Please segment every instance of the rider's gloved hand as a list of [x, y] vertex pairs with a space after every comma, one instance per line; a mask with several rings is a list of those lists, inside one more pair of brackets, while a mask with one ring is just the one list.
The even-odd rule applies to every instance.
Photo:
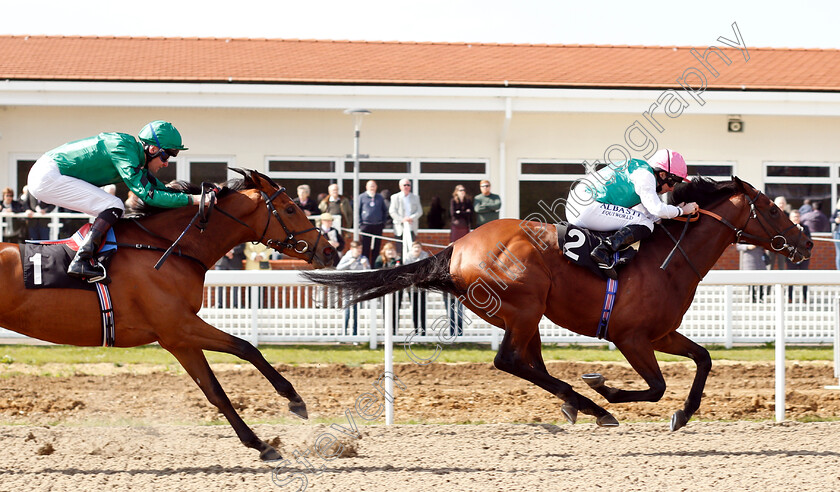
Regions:
[[677, 206], [681, 209], [683, 215], [690, 215], [695, 213], [699, 211], [699, 207], [696, 202], [692, 202], [688, 203], [682, 203]]
[[[202, 196], [198, 194], [194, 195], [190, 195], [191, 197], [191, 201], [193, 205], [198, 205], [202, 200]], [[210, 202], [210, 194], [205, 194], [204, 198], [204, 202], [205, 206], [209, 206]]]

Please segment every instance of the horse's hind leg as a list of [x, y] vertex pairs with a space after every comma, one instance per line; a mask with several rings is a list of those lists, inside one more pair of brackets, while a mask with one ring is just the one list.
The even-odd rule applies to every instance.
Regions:
[[278, 393], [289, 400], [289, 410], [302, 418], [308, 418], [307, 407], [290, 382], [268, 363], [259, 350], [244, 340], [221, 331], [196, 317], [189, 327], [182, 327], [183, 331], [178, 333], [179, 343], [190, 346], [195, 346], [205, 350], [209, 350], [231, 354], [249, 362], [255, 366], [273, 386]]
[[564, 400], [563, 414], [572, 424], [576, 420], [577, 410], [596, 417], [596, 421], [599, 426], [615, 426], [619, 424], [610, 413], [590, 400], [577, 392], [567, 383], [553, 377], [547, 372], [541, 356], [541, 346], [537, 324], [533, 323], [533, 329], [524, 329], [525, 333], [516, 333], [516, 328], [508, 326], [494, 361], [495, 367], [526, 380], [544, 389], [550, 393]]
[[673, 332], [667, 336], [654, 342], [654, 349], [666, 353], [687, 357], [695, 361], [697, 369], [689, 394], [685, 402], [683, 410], [678, 410], [671, 418], [671, 430], [674, 431], [684, 426], [699, 408], [705, 383], [712, 366], [711, 358], [707, 350], [679, 333]]
[[164, 348], [173, 354], [204, 393], [208, 400], [223, 413], [235, 431], [241, 442], [246, 446], [260, 451], [260, 458], [265, 461], [274, 461], [282, 458], [280, 454], [271, 446], [258, 438], [236, 412], [231, 403], [208, 364], [200, 348], [194, 347], [168, 347], [161, 343]]

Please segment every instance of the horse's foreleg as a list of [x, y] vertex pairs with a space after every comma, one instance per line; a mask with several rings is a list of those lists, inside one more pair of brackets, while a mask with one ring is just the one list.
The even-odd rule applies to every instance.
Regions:
[[624, 390], [610, 387], [605, 384], [603, 376], [599, 374], [587, 374], [582, 377], [592, 388], [611, 403], [617, 403], [641, 401], [658, 401], [664, 394], [666, 387], [665, 381], [657, 362], [652, 345], [647, 340], [631, 339], [627, 341], [619, 340], [613, 341], [634, 369], [648, 383], [648, 390]]
[[553, 377], [548, 373], [542, 360], [541, 347], [538, 330], [532, 328], [528, 334], [516, 333], [516, 327], [508, 326], [494, 361], [495, 367], [526, 380], [542, 388], [565, 401], [562, 410], [564, 417], [572, 423], [575, 422], [578, 410], [582, 412], [596, 417], [596, 421], [599, 426], [615, 426], [619, 423], [610, 413], [589, 399], [578, 393], [567, 383]]
[[255, 366], [273, 386], [278, 393], [289, 400], [289, 410], [303, 419], [308, 418], [307, 407], [290, 382], [268, 363], [259, 350], [249, 343], [242, 339], [223, 332], [196, 317], [196, 322], [193, 323], [180, 334], [182, 341], [186, 344], [199, 347], [203, 349], [226, 353], [233, 355], [249, 362]]
[[236, 412], [231, 403], [208, 364], [200, 348], [183, 346], [175, 347], [169, 347], [161, 343], [164, 348], [173, 354], [198, 386], [204, 393], [209, 402], [218, 408], [227, 419], [244, 445], [259, 451], [261, 459], [265, 461], [274, 461], [282, 458], [280, 454], [271, 446], [258, 438]]
[[711, 357], [706, 349], [679, 333], [674, 332], [654, 343], [654, 349], [662, 352], [691, 358], [695, 362], [697, 370], [683, 410], [679, 410], [671, 417], [671, 431], [676, 430], [684, 426], [698, 409], [700, 405], [705, 384], [712, 365]]

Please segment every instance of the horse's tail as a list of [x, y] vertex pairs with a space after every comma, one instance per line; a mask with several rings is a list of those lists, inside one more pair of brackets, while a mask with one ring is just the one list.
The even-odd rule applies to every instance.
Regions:
[[301, 273], [305, 278], [316, 283], [333, 287], [339, 287], [348, 305], [375, 298], [413, 286], [428, 290], [446, 292], [457, 295], [461, 294], [460, 289], [454, 284], [449, 271], [449, 266], [453, 249], [450, 245], [438, 254], [416, 262], [396, 267], [365, 271], [341, 271], [321, 272], [309, 271]]

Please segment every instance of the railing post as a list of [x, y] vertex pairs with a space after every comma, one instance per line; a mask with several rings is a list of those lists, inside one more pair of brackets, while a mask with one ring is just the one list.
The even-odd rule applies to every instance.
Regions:
[[396, 294], [390, 293], [383, 297], [385, 305], [384, 313], [385, 311], [384, 358], [385, 394], [386, 425], [393, 425], [394, 415], [394, 394], [393, 355], [394, 305]]
[[251, 324], [250, 343], [255, 346], [258, 346], [259, 338], [258, 327], [259, 307], [260, 301], [258, 297], [260, 294], [260, 290], [259, 286], [250, 286], [250, 296]]
[[834, 312], [834, 319], [835, 323], [834, 330], [833, 348], [834, 360], [834, 377], [838, 379], [838, 385], [833, 385], [825, 386], [825, 389], [840, 390], [840, 297], [835, 299]]
[[725, 347], [730, 350], [733, 346], [733, 330], [732, 321], [733, 317], [732, 300], [734, 289], [732, 285], [726, 285], [725, 288], [724, 311], [725, 333]]
[[370, 345], [369, 345], [371, 350], [375, 350], [377, 347], [377, 322], [376, 315], [379, 301], [377, 299], [373, 299], [369, 301], [369, 323]]
[[785, 340], [784, 317], [785, 298], [782, 286], [781, 284], [776, 284], [776, 325], [775, 348], [775, 375], [776, 379], [775, 384], [775, 417], [777, 422], [785, 421]]

